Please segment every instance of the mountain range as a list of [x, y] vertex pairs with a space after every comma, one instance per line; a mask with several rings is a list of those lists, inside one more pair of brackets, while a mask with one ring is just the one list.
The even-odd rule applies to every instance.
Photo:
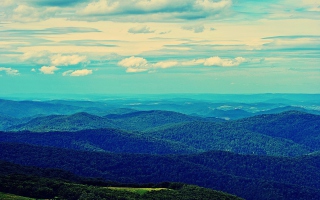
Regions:
[[[204, 118], [186, 115], [170, 111], [141, 111], [125, 114], [114, 114], [101, 117], [82, 112], [70, 115], [54, 115], [35, 118], [26, 123], [12, 126], [7, 128], [7, 132], [2, 132], [0, 141], [21, 142], [29, 144], [45, 144], [49, 146], [82, 149], [94, 149], [109, 152], [109, 151], [139, 153], [143, 149], [143, 153], [158, 153], [162, 152], [173, 153], [191, 153], [204, 152], [214, 150], [220, 150], [243, 154], [283, 156], [295, 156], [309, 154], [320, 149], [320, 140], [319, 136], [320, 130], [320, 116], [296, 111], [289, 111], [278, 114], [260, 115], [233, 121], [217, 122], [209, 118]], [[124, 149], [120, 148], [122, 143], [126, 144]], [[139, 143], [147, 145], [142, 147]]]
[[[248, 96], [240, 96], [239, 102], [229, 101], [223, 102], [217, 98], [213, 100], [184, 98], [168, 99], [112, 99], [96, 101], [83, 100], [79, 101], [69, 100], [26, 101], [0, 100], [0, 171], [9, 173], [0, 174], [1, 179], [12, 185], [5, 188], [0, 187], [0, 193], [14, 188], [17, 183], [13, 180], [22, 178], [31, 184], [38, 179], [45, 182], [56, 181], [46, 179], [59, 178], [58, 174], [53, 177], [45, 176], [46, 171], [62, 170], [65, 180], [80, 184], [79, 180], [90, 178], [104, 182], [115, 182], [134, 185], [164, 182], [190, 184], [221, 191], [246, 199], [320, 199], [319, 169], [320, 165], [320, 117], [317, 113], [319, 104], [314, 100], [312, 95], [305, 101], [298, 95], [286, 100], [282, 98], [265, 99], [257, 95], [259, 102], [252, 102]], [[18, 177], [16, 168], [29, 171], [34, 177]], [[37, 174], [35, 168], [43, 172]], [[41, 188], [47, 192], [52, 190]], [[136, 200], [143, 196], [135, 196]]]

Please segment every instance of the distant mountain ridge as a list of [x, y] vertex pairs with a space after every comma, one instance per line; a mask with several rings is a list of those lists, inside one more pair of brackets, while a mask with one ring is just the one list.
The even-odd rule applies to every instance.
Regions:
[[84, 112], [77, 113], [70, 115], [53, 115], [42, 117], [38, 117], [33, 119], [26, 123], [17, 125], [16, 126], [8, 127], [7, 130], [12, 131], [17, 131], [26, 130], [39, 132], [48, 131], [75, 131], [87, 129], [114, 128], [129, 130], [143, 130], [160, 126], [170, 124], [201, 120], [206, 121], [212, 121], [216, 119], [207, 119], [199, 117], [190, 116], [183, 114], [175, 112], [168, 111], [150, 110], [152, 111], [141, 111], [129, 113], [121, 114], [110, 114], [103, 117], [98, 116], [94, 115]]
[[238, 119], [261, 114], [270, 114], [294, 109], [320, 115], [320, 104], [318, 100], [320, 95], [314, 95], [274, 94], [258, 94], [256, 95], [200, 95], [184, 96], [188, 98], [166, 96], [159, 98], [143, 96], [145, 98], [123, 97], [119, 98], [111, 97], [106, 97], [95, 100], [88, 98], [81, 100], [74, 99], [64, 100], [31, 100], [17, 101], [0, 99], [0, 111], [1, 115], [8, 116], [15, 118], [21, 118], [38, 116], [59, 115], [69, 115], [80, 112], [86, 112], [94, 115], [103, 116], [110, 114], [121, 114], [139, 111], [162, 110], [177, 112], [189, 115], [204, 117], [215, 117], [227, 119]]
[[130, 130], [144, 131], [148, 129], [157, 127], [165, 125], [176, 124], [187, 122], [198, 121], [213, 121], [216, 119], [208, 119], [200, 117], [186, 115], [181, 113], [169, 111], [153, 110], [149, 110], [151, 111], [140, 111], [118, 115], [112, 114], [114, 115], [110, 115], [104, 116], [107, 118], [113, 120], [114, 123], [118, 125], [121, 129]]
[[26, 123], [10, 127], [8, 130], [13, 130], [17, 131], [26, 130], [38, 132], [47, 131], [76, 131], [86, 129], [112, 128], [116, 127], [111, 121], [102, 117], [97, 116], [89, 114], [84, 112], [74, 114], [70, 115], [53, 115], [42, 117], [37, 117]]

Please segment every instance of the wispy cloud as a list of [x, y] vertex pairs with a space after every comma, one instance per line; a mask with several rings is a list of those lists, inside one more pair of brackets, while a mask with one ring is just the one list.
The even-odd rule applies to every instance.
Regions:
[[54, 7], [42, 8], [37, 8], [22, 4], [15, 8], [11, 14], [6, 17], [10, 19], [11, 20], [21, 22], [32, 22], [45, 20], [51, 18], [55, 16], [55, 15], [58, 11], [58, 9]]
[[92, 74], [92, 70], [84, 69], [80, 69], [82, 70], [69, 70], [63, 73], [62, 75], [65, 76], [86, 76]]
[[80, 3], [88, 2], [90, 0], [67, 0], [69, 1], [63, 0], [29, 0], [33, 5], [42, 6], [47, 6], [58, 7], [62, 7], [73, 6]]
[[33, 63], [40, 64], [58, 66], [63, 66], [76, 65], [82, 63], [87, 63], [88, 61], [87, 57], [86, 56], [78, 55], [71, 54], [71, 55], [58, 54], [54, 54], [50, 52], [46, 51], [41, 51], [39, 52], [28, 52], [24, 54], [21, 58], [23, 61], [28, 61]]
[[15, 76], [20, 75], [19, 71], [15, 69], [3, 67], [0, 67], [0, 72], [3, 71], [8, 75], [10, 75]]
[[246, 61], [246, 59], [242, 57], [237, 57], [234, 59], [223, 59], [217, 56], [209, 58], [208, 58], [204, 60], [203, 64], [205, 65], [203, 66], [213, 66], [230, 67], [238, 66], [242, 63]]
[[131, 73], [149, 71], [154, 70], [158, 68], [163, 68], [161, 69], [170, 68], [178, 65], [178, 61], [162, 61], [154, 63], [150, 63], [145, 59], [140, 57], [136, 57], [132, 56], [133, 57], [126, 58], [124, 59], [119, 62], [118, 63], [119, 66], [126, 68], [126, 72]]
[[206, 66], [210, 66], [229, 67], [235, 67], [245, 62], [257, 62], [256, 59], [248, 59], [241, 57], [237, 57], [233, 59], [231, 58], [221, 58], [218, 56], [213, 56], [213, 57], [201, 59], [197, 59], [181, 62], [182, 65], [186, 66], [201, 65]]
[[133, 27], [128, 30], [129, 33], [138, 34], [154, 33], [155, 32], [154, 30], [150, 30], [150, 28], [146, 26], [139, 26], [137, 27]]
[[187, 30], [193, 31], [195, 33], [200, 33], [204, 31], [205, 29], [206, 28], [202, 25], [186, 25], [182, 27], [182, 29]]
[[78, 33], [101, 32], [99, 30], [94, 28], [80, 27], [52, 27], [54, 28], [38, 29], [39, 30], [33, 29], [18, 29], [0, 30], [0, 33], [7, 34], [8, 34], [11, 36], [22, 36], [26, 37], [27, 36], [46, 35], [57, 35], [61, 34]]

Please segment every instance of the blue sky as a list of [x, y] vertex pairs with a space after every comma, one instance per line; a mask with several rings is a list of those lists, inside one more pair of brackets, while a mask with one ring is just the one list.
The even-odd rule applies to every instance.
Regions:
[[320, 93], [320, 3], [316, 0], [267, 0], [263, 1], [249, 0], [244, 1], [238, 0], [68, 0], [1, 0], [0, 8], [0, 96], [7, 96], [21, 93], [94, 94], [141, 94], [174, 93]]

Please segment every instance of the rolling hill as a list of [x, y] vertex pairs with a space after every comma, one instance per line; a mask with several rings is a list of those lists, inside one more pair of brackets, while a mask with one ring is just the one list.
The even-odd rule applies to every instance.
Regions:
[[229, 123], [235, 128], [245, 128], [249, 130], [273, 137], [277, 137], [291, 140], [295, 142], [309, 147], [315, 150], [320, 150], [320, 115], [316, 115], [302, 112], [298, 111], [288, 111], [277, 114], [260, 115], [248, 118], [235, 121]]
[[3, 115], [0, 115], [0, 130], [5, 130], [10, 127], [18, 124], [22, 123], [22, 120], [20, 119], [15, 118]]
[[58, 148], [73, 149], [87, 151], [109, 152], [120, 153], [168, 154], [182, 154], [198, 152], [200, 151], [182, 143], [166, 140], [162, 140], [151, 137], [147, 137], [138, 133], [131, 133], [115, 129], [95, 129], [93, 130], [85, 130], [73, 132], [32, 132], [28, 131], [12, 132], [0, 132], [0, 142], [6, 142], [24, 144], [29, 144], [41, 146], [60, 147]]
[[260, 134], [259, 132], [254, 132], [242, 127], [238, 128], [233, 127], [226, 123], [198, 122], [191, 122], [173, 126], [155, 131], [144, 132], [144, 134], [160, 139], [174, 141], [182, 143], [202, 151], [219, 150], [227, 151], [244, 154], [268, 155], [287, 156], [294, 156], [306, 154], [311, 152], [311, 149], [304, 145], [299, 144], [287, 139]]

